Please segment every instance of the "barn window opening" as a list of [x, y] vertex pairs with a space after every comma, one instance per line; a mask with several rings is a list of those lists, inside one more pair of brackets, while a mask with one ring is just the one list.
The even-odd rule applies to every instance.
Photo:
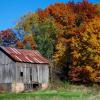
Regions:
[[20, 72], [20, 76], [23, 77], [23, 72]]

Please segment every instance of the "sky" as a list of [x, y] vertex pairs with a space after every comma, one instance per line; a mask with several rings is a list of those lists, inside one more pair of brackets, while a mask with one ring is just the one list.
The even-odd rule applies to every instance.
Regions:
[[[63, 2], [65, 3], [71, 0], [0, 0], [0, 30], [3, 30], [14, 27], [20, 18], [20, 17], [25, 15], [26, 14], [30, 12], [34, 12], [38, 10], [38, 8], [40, 8], [45, 9], [48, 5], [53, 4], [57, 2]], [[100, 5], [100, 0], [89, 0], [89, 2], [94, 3], [99, 3]], [[72, 0], [76, 2], [80, 2], [83, 0]]]

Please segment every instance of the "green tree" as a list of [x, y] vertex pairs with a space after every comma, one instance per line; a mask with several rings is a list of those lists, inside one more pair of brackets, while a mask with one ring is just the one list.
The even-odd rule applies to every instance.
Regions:
[[51, 58], [54, 52], [55, 46], [55, 40], [57, 32], [57, 29], [54, 22], [54, 19], [50, 17], [47, 18], [43, 21], [40, 20], [38, 15], [36, 14], [29, 14], [24, 17], [22, 19], [21, 23], [19, 22], [16, 27], [17, 29], [19, 28], [23, 28], [24, 30], [25, 31], [29, 33], [30, 34], [32, 34], [33, 38], [36, 42], [37, 46], [37, 49], [45, 56], [49, 58]]

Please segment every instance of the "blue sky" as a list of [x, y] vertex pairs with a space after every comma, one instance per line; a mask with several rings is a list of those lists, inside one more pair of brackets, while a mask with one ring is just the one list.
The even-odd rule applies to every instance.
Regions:
[[[43, 9], [47, 7], [48, 5], [53, 4], [57, 2], [66, 2], [69, 0], [0, 0], [0, 30], [2, 30], [13, 27], [16, 23], [20, 17], [30, 12], [34, 12], [37, 11], [38, 8], [42, 8]], [[90, 2], [95, 3], [100, 3], [100, 0], [89, 0]], [[83, 0], [73, 0], [79, 2]]]

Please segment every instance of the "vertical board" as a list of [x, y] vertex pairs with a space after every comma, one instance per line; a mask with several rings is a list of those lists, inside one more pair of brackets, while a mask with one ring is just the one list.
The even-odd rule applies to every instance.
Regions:
[[1, 51], [0, 52], [0, 83], [10, 83], [14, 81], [15, 79], [15, 62], [11, 60], [8, 56]]
[[0, 64], [0, 72], [1, 70], [0, 75], [0, 83], [10, 83], [14, 81], [15, 79], [15, 63], [10, 63], [12, 64], [4, 64], [1, 66]]
[[1, 51], [0, 52], [0, 64], [8, 64], [13, 62], [8, 56]]
[[38, 71], [37, 64], [33, 64], [35, 65], [32, 65], [32, 81], [34, 82], [38, 82]]
[[43, 71], [42, 68], [42, 64], [38, 64], [39, 68], [39, 83], [42, 83], [42, 75]]
[[3, 73], [3, 65], [0, 65], [0, 83], [4, 82], [3, 81], [3, 75], [2, 77]]
[[42, 79], [43, 77], [42, 82], [43, 83], [48, 83], [49, 79], [49, 69], [48, 65], [43, 65], [42, 68], [43, 72], [42, 73]]

